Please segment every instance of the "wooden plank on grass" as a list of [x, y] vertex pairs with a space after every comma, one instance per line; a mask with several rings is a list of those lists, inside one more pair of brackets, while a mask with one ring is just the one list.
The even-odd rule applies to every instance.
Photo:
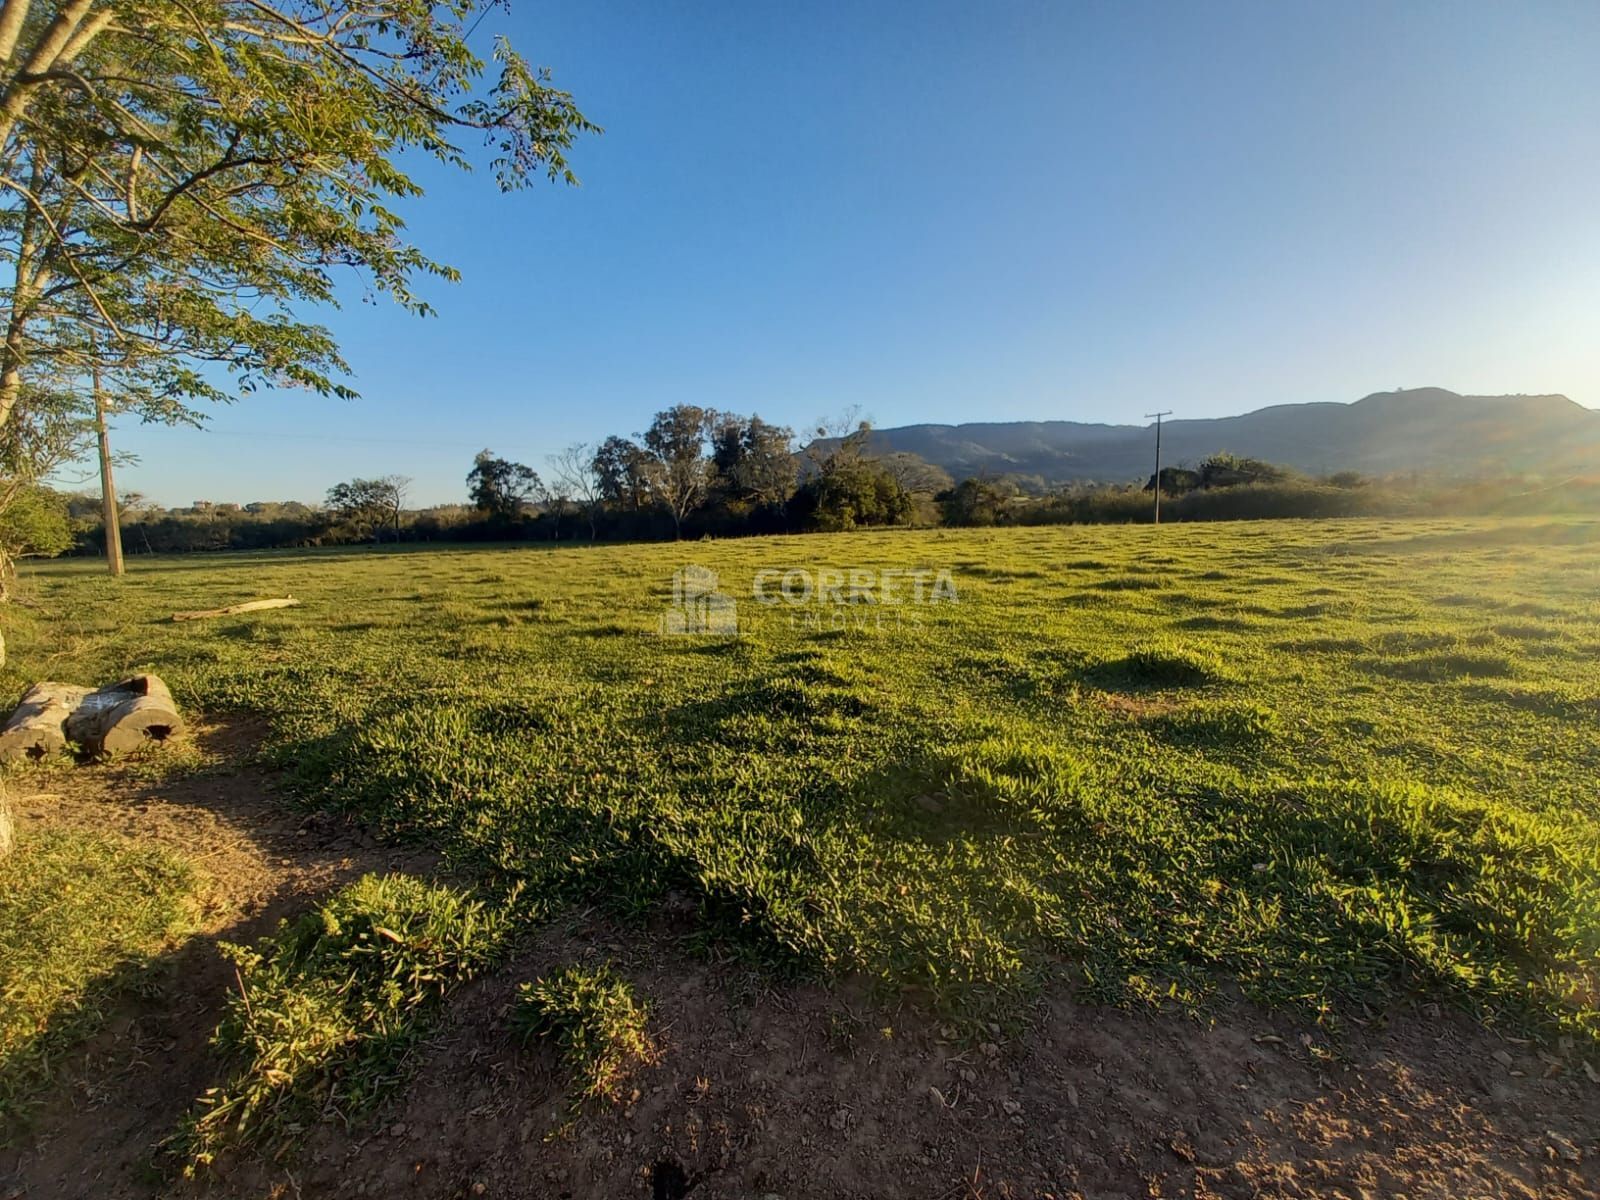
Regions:
[[216, 609], [187, 611], [173, 613], [172, 621], [184, 621], [209, 618], [263, 610], [288, 607], [297, 605], [301, 602], [293, 597], [286, 597], [246, 602]]

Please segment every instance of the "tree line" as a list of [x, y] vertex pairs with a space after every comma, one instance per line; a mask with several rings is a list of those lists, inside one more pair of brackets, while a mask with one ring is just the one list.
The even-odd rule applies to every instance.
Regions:
[[[874, 452], [866, 423], [836, 422], [797, 450], [791, 430], [749, 417], [681, 406], [659, 413], [646, 433], [571, 446], [546, 458], [542, 471], [484, 449], [471, 462], [462, 503], [419, 508], [407, 504], [411, 480], [399, 475], [347, 480], [329, 489], [324, 503], [270, 502], [159, 508], [132, 494], [125, 502], [124, 544], [129, 554], [414, 542], [611, 541], [758, 535], [890, 526], [955, 527], [1149, 522], [1155, 482], [1048, 486], [1034, 477], [978, 475], [955, 482], [946, 471], [911, 454]], [[1346, 471], [1314, 479], [1259, 460], [1218, 453], [1193, 466], [1164, 468], [1161, 480], [1163, 521], [1390, 516], [1505, 515], [1600, 511], [1600, 481], [1566, 481], [1557, 489], [1525, 479], [1457, 480], [1422, 477], [1374, 479]], [[104, 548], [98, 497], [57, 495], [39, 488], [0, 521], [0, 534], [25, 521], [29, 552], [100, 554]]]

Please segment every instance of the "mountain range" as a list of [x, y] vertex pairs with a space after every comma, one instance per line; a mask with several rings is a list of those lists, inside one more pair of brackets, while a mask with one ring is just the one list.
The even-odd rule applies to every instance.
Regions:
[[[1277, 405], [1232, 417], [1167, 420], [1162, 427], [1162, 465], [1192, 465], [1219, 451], [1262, 459], [1316, 475], [1352, 470], [1371, 475], [1422, 472], [1466, 476], [1582, 474], [1600, 470], [1600, 414], [1560, 395], [1470, 396], [1430, 387], [1372, 394], [1351, 404], [1327, 402]], [[983, 473], [1040, 476], [1048, 483], [1133, 481], [1148, 478], [1154, 466], [1154, 427], [1066, 421], [1035, 421], [949, 425], [924, 424], [874, 430], [871, 446], [877, 453], [910, 452], [946, 469], [958, 479]]]

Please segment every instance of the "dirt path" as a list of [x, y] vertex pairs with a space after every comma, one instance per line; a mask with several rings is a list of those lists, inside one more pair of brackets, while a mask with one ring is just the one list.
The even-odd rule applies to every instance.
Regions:
[[[1600, 1195], [1600, 1090], [1579, 1060], [1499, 1037], [1447, 1012], [1413, 1010], [1330, 1039], [1310, 1028], [1239, 1003], [1215, 1026], [1080, 1007], [1057, 995], [1038, 1006], [1022, 1035], [963, 1049], [914, 1012], [886, 1012], [839, 991], [770, 986], [743, 968], [692, 958], [675, 944], [683, 929], [625, 931], [584, 913], [552, 926], [506, 969], [458, 994], [445, 1023], [415, 1057], [405, 1092], [362, 1128], [321, 1127], [282, 1161], [232, 1161], [202, 1185], [164, 1183], [149, 1167], [151, 1148], [216, 1075], [206, 1042], [233, 981], [213, 943], [253, 937], [365, 869], [429, 870], [426, 857], [376, 848], [355, 828], [289, 812], [272, 797], [269, 777], [249, 767], [198, 774], [167, 787], [141, 785], [113, 771], [77, 771], [46, 796], [20, 797], [20, 818], [105, 823], [178, 847], [211, 875], [206, 933], [172, 956], [164, 984], [67, 1065], [27, 1144], [0, 1155], [0, 1197], [149, 1197], [167, 1192], [224, 1196], [611, 1197], [1085, 1197], [1589, 1197]], [[565, 961], [609, 957], [650, 1001], [660, 1060], [636, 1073], [623, 1104], [570, 1114], [562, 1073], [548, 1052], [515, 1049], [504, 1022], [515, 985]], [[249, 746], [248, 730], [209, 731], [211, 750], [238, 758]]]

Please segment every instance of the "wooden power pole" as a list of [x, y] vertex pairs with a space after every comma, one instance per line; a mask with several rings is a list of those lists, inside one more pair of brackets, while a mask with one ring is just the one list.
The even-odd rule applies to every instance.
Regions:
[[103, 513], [106, 557], [110, 573], [116, 577], [125, 573], [116, 495], [114, 486], [105, 407], [100, 368], [97, 362], [93, 369], [93, 386], [103, 502]]
[[1156, 425], [1155, 454], [1155, 473], [1153, 482], [1154, 502], [1154, 524], [1159, 525], [1160, 519], [1161, 485], [1160, 479], [1161, 467], [1161, 424], [1163, 416], [1172, 415], [1171, 410], [1166, 410], [1144, 415], [1147, 419], [1154, 418]]

